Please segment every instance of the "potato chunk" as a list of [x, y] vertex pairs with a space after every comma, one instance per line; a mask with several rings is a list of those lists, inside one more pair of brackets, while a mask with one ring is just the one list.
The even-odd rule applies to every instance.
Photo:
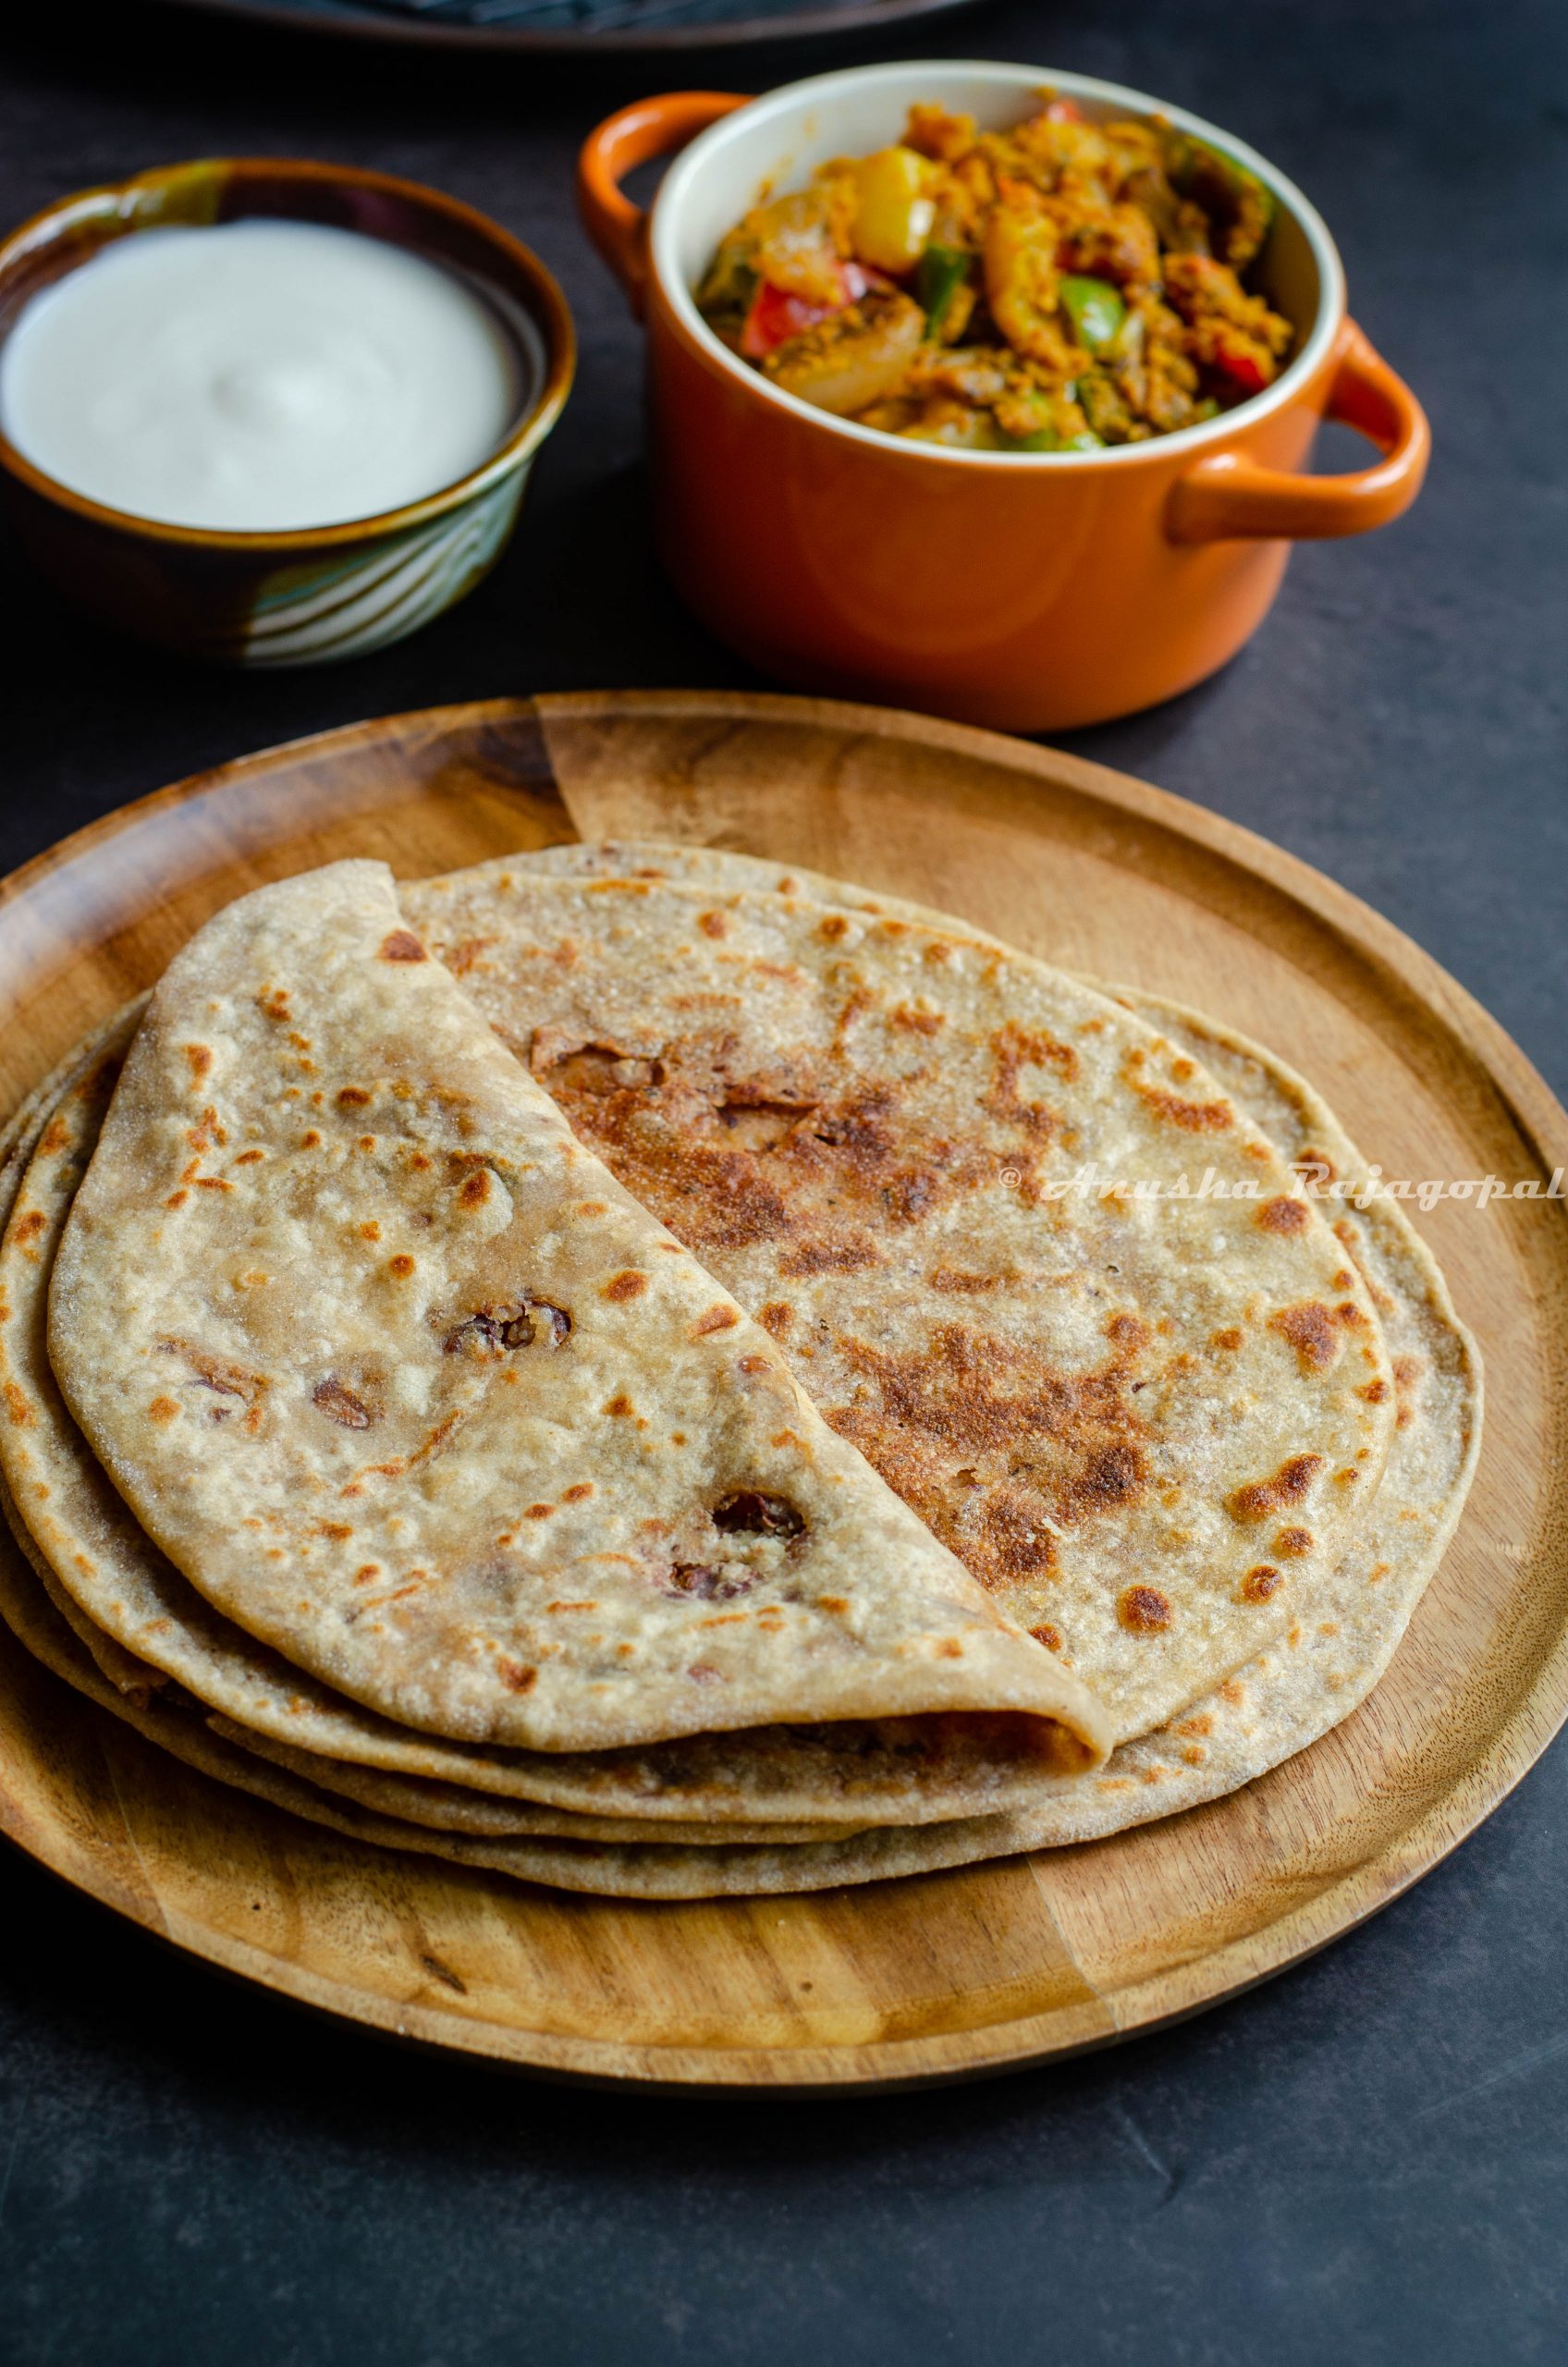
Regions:
[[769, 377], [787, 391], [836, 414], [848, 416], [892, 396], [900, 386], [924, 338], [925, 316], [918, 304], [897, 290], [875, 290], [818, 326], [781, 345], [764, 365]]

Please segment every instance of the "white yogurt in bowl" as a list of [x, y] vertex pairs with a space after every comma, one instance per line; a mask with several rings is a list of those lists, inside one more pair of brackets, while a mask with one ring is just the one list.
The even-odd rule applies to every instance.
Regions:
[[111, 509], [163, 524], [239, 533], [289, 532], [374, 518], [454, 484], [496, 450], [532, 398], [537, 362], [521, 328], [458, 272], [374, 237], [306, 221], [250, 217], [212, 227], [161, 227], [117, 239], [29, 300], [0, 350], [0, 428], [24, 460], [63, 486]]

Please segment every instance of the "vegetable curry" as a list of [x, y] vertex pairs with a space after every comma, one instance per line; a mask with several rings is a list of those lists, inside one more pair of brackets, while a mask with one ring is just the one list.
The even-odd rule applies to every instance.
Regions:
[[1170, 433], [1231, 407], [1271, 384], [1292, 343], [1293, 327], [1245, 284], [1269, 230], [1273, 200], [1262, 182], [1229, 156], [1166, 125], [1129, 120], [1090, 124], [1070, 100], [1047, 98], [1032, 118], [1006, 132], [979, 132], [972, 117], [914, 105], [900, 142], [865, 157], [823, 165], [806, 190], [758, 204], [724, 238], [696, 297], [704, 316], [723, 340], [781, 388], [843, 418], [897, 435], [972, 449], [1032, 452], [1086, 450]]

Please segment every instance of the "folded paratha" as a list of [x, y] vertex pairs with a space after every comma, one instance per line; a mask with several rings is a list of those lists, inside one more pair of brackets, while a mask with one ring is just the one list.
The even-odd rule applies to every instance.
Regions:
[[1273, 1147], [1190, 1053], [1092, 989], [961, 927], [665, 878], [573, 878], [508, 859], [401, 890], [405, 908], [579, 1133], [779, 1342], [802, 1385], [1015, 1620], [1061, 1653], [1109, 1710], [1120, 1739], [1154, 1729], [1305, 1616], [1375, 1492], [1394, 1426], [1393, 1380], [1365, 1283]]
[[[400, 1813], [440, 1823], [454, 1789], [529, 1805], [510, 1829], [630, 1838], [654, 1820], [662, 1837], [694, 1841], [821, 1837], [876, 1819], [918, 1821], [986, 1813], [1031, 1798], [1039, 1774], [1034, 1756], [999, 1753], [974, 1721], [904, 1719], [855, 1726], [773, 1728], [593, 1754], [540, 1753], [467, 1745], [403, 1729], [314, 1680], [214, 1610], [153, 1544], [93, 1457], [62, 1402], [44, 1352], [48, 1286], [60, 1231], [94, 1147], [142, 1005], [137, 1003], [92, 1037], [13, 1121], [0, 1253], [0, 1459], [7, 1518], [54, 1605], [117, 1689], [141, 1700], [170, 1680], [253, 1748], [311, 1761], [315, 1783]], [[460, 1829], [498, 1830], [481, 1800]]]
[[49, 1358], [71, 1413], [139, 1522], [210, 1603], [325, 1683], [407, 1727], [539, 1750], [594, 1749], [799, 1719], [975, 1718], [980, 1747], [1066, 1772], [1103, 1754], [1108, 1720], [1080, 1682], [1021, 1633], [813, 1410], [770, 1341], [584, 1149], [401, 918], [384, 866], [349, 862], [254, 893], [219, 914], [178, 958], [153, 996], [60, 1242], [50, 1294]]

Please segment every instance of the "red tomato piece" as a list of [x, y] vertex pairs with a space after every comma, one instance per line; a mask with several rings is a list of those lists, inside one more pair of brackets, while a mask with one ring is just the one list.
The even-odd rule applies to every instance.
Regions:
[[871, 283], [866, 271], [851, 261], [839, 265], [841, 293], [838, 304], [816, 304], [764, 280], [758, 287], [741, 332], [741, 350], [748, 360], [762, 360], [780, 344], [815, 326], [863, 296]]
[[1238, 349], [1222, 346], [1216, 352], [1216, 363], [1232, 382], [1249, 395], [1261, 391], [1268, 382], [1256, 357]]

